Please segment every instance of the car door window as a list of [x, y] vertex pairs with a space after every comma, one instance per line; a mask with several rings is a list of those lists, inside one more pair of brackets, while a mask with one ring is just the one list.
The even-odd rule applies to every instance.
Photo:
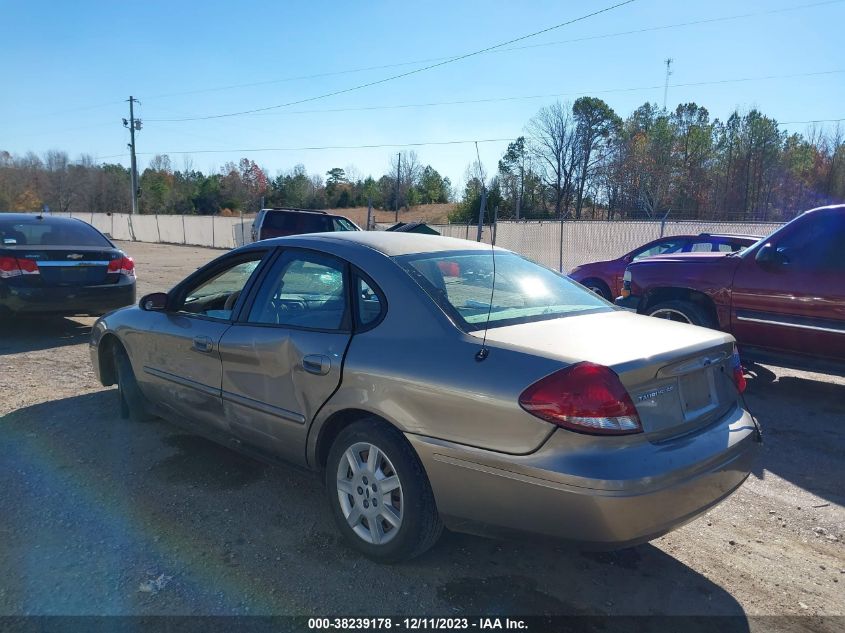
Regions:
[[636, 261], [640, 259], [662, 254], [669, 254], [677, 252], [683, 249], [684, 246], [687, 240], [679, 239], [677, 240], [668, 240], [655, 244], [640, 252], [636, 252], [632, 258], [632, 261]]
[[318, 253], [299, 251], [290, 251], [282, 255], [273, 266], [257, 293], [247, 318], [248, 323], [286, 326], [322, 330], [341, 330], [345, 328], [348, 301], [345, 283], [344, 263], [336, 258]]
[[796, 270], [819, 271], [838, 271], [845, 270], [845, 216], [838, 213], [820, 217], [817, 221], [808, 221], [791, 233], [780, 240], [776, 245], [777, 250], [784, 255], [788, 266]]
[[236, 302], [250, 278], [257, 268], [264, 254], [264, 252], [249, 255], [246, 259], [240, 258], [229, 266], [212, 274], [210, 278], [206, 277], [181, 292], [183, 298], [176, 310], [180, 312], [198, 315], [208, 318], [222, 320], [230, 320]]
[[356, 288], [357, 308], [358, 324], [365, 328], [379, 320], [382, 314], [384, 308], [380, 293], [378, 293], [372, 288], [368, 282], [359, 276], [356, 276]]

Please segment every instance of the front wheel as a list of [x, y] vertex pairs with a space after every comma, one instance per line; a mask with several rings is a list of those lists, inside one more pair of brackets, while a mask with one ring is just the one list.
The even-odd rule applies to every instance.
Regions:
[[378, 562], [396, 562], [413, 558], [428, 550], [439, 538], [442, 526], [428, 479], [418, 458], [401, 433], [386, 423], [374, 418], [354, 423], [342, 430], [331, 447], [325, 474], [327, 492], [334, 517], [340, 530], [351, 546]]
[[717, 323], [705, 308], [697, 304], [690, 301], [678, 300], [672, 300], [659, 303], [647, 309], [646, 314], [655, 317], [714, 329], [718, 327]]

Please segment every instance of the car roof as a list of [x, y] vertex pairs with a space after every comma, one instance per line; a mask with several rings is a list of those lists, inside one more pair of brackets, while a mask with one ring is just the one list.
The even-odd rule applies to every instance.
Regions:
[[5, 220], [11, 220], [12, 222], [31, 221], [44, 221], [48, 220], [54, 223], [61, 224], [81, 223], [90, 226], [89, 224], [78, 218], [70, 218], [58, 216], [45, 215], [29, 213], [8, 213], [4, 212], [0, 214], [0, 221]]
[[[314, 247], [335, 243], [357, 244], [377, 251], [389, 257], [446, 251], [490, 250], [491, 246], [485, 243], [434, 235], [414, 233], [378, 231], [349, 231], [347, 232], [317, 233], [267, 239], [255, 244], [281, 246], [308, 243], [313, 243]], [[505, 250], [496, 247], [497, 251]]]

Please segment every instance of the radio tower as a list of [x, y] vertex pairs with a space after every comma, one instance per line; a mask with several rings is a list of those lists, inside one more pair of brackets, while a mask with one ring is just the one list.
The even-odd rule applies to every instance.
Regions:
[[673, 60], [672, 58], [668, 58], [665, 60], [666, 70], [664, 90], [663, 109], [665, 113], [667, 106], [667, 100], [669, 83], [669, 79], [672, 74], [671, 67]]

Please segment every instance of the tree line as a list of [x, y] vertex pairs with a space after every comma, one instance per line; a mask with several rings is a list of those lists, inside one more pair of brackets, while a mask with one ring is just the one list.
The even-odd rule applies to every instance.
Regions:
[[488, 221], [496, 211], [499, 218], [646, 219], [663, 218], [762, 221], [788, 220], [801, 210], [845, 200], [845, 135], [838, 126], [829, 134], [815, 128], [805, 135], [783, 131], [775, 120], [754, 109], [744, 113], [735, 111], [724, 121], [711, 118], [707, 109], [694, 103], [681, 104], [670, 112], [647, 102], [623, 120], [605, 101], [594, 97], [583, 97], [570, 104], [555, 103], [542, 108], [527, 124], [523, 135], [509, 145], [490, 178], [476, 162], [468, 167], [461, 200], [450, 219], [457, 222], [477, 221], [483, 191], [487, 194]]
[[[269, 178], [266, 170], [248, 158], [228, 163], [214, 173], [206, 174], [194, 168], [191, 158], [185, 158], [181, 166], [175, 169], [168, 155], [156, 155], [139, 176], [139, 213], [212, 215], [257, 211], [261, 206], [315, 209], [366, 206], [371, 202], [375, 208], [390, 209], [426, 204], [450, 202], [453, 184], [430, 165], [423, 165], [414, 151], [394, 155], [386, 173], [377, 179], [360, 176], [354, 167], [330, 169], [325, 175], [309, 174], [302, 164]], [[131, 209], [131, 179], [129, 169], [117, 164], [98, 164], [87, 155], [72, 162], [64, 151], [49, 151], [43, 157], [30, 152], [20, 157], [0, 150], [0, 211], [37, 211], [47, 207], [55, 211], [84, 213], [97, 212], [128, 213]]]
[[[254, 211], [264, 206], [307, 208], [347, 208], [371, 204], [382, 210], [457, 200], [451, 222], [477, 221], [483, 193], [489, 222], [495, 214], [504, 219], [550, 218], [593, 219], [689, 219], [765, 221], [787, 220], [803, 209], [845, 200], [845, 136], [839, 126], [826, 133], [815, 127], [805, 135], [782, 130], [777, 121], [756, 109], [742, 113], [735, 111], [726, 120], [712, 119], [707, 109], [695, 103], [680, 104], [671, 112], [647, 102], [623, 119], [602, 99], [584, 96], [571, 104], [556, 102], [540, 109], [527, 123], [521, 136], [509, 144], [490, 175], [477, 162], [470, 165], [458, 190], [431, 165], [424, 165], [414, 151], [393, 155], [383, 176], [361, 176], [355, 167], [334, 167], [324, 174], [309, 174], [302, 164], [274, 176], [247, 157], [207, 174], [195, 169], [189, 157], [177, 169], [166, 154], [155, 156], [140, 175], [139, 200], [141, 213], [211, 214]], [[131, 209], [129, 169], [117, 164], [99, 164], [86, 155], [72, 162], [64, 151], [50, 151], [41, 157], [31, 152], [21, 156], [0, 151], [0, 210], [39, 210], [46, 205], [59, 212], [127, 212]]]

